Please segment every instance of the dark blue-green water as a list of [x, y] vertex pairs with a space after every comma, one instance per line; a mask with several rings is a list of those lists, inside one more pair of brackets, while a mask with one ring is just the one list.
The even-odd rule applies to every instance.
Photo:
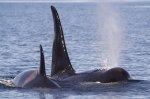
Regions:
[[[102, 29], [98, 25], [100, 21], [97, 17], [98, 16], [97, 9], [97, 4], [83, 3], [61, 3], [57, 4], [47, 3], [40, 3], [36, 4], [28, 3], [0, 3], [0, 84], [0, 99], [13, 99], [11, 98], [20, 99], [82, 99], [90, 99], [92, 98], [99, 99], [149, 99], [150, 97], [150, 51], [150, 4], [142, 3], [132, 3], [128, 4], [126, 3], [116, 4], [117, 10], [120, 16], [122, 21], [119, 23], [122, 23], [124, 27], [123, 38], [122, 42], [124, 47], [121, 50], [121, 56], [120, 60], [121, 67], [127, 70], [131, 75], [132, 79], [141, 80], [139, 81], [133, 81], [118, 83], [107, 84], [91, 83], [84, 83], [69, 88], [51, 89], [32, 89], [14, 88], [11, 84], [11, 80], [19, 73], [27, 69], [34, 68], [38, 68], [39, 64], [39, 45], [42, 44], [44, 49], [45, 54], [47, 74], [50, 74], [52, 51], [53, 33], [53, 23], [52, 16], [50, 8], [51, 5], [55, 5], [58, 10], [61, 20], [63, 26], [66, 43], [70, 58], [73, 66], [77, 72], [81, 72], [94, 69], [101, 68], [101, 55], [103, 48], [101, 42], [101, 37], [99, 37], [98, 30]], [[99, 15], [101, 14], [99, 11]]]

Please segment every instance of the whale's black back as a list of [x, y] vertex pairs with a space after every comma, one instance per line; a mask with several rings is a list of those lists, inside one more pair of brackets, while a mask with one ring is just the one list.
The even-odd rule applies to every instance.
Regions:
[[74, 74], [75, 72], [73, 68], [72, 67], [67, 51], [65, 43], [63, 31], [59, 17], [59, 16], [55, 7], [51, 6], [52, 14], [53, 14], [54, 26], [54, 39], [53, 43], [52, 56], [52, 63], [51, 72], [51, 76], [55, 75], [59, 73], [59, 74], [64, 73], [68, 75], [68, 76]]

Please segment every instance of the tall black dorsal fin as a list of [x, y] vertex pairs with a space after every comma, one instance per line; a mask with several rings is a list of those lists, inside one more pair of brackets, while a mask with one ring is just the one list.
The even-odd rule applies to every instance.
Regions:
[[40, 46], [40, 61], [39, 74], [40, 74], [44, 76], [46, 76], [45, 65], [44, 52], [41, 44]]
[[68, 75], [71, 75], [75, 73], [74, 69], [72, 67], [67, 51], [65, 43], [63, 31], [60, 20], [59, 16], [55, 7], [51, 6], [52, 13], [53, 17], [54, 25], [54, 39], [53, 43], [52, 58], [52, 63], [51, 76], [52, 76], [58, 73], [62, 73], [62, 72]]

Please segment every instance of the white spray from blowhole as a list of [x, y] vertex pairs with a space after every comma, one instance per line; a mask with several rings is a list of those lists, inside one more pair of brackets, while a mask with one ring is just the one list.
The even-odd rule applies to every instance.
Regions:
[[109, 2], [110, 3], [106, 2], [99, 2], [98, 7], [98, 15], [99, 13], [98, 22], [99, 23], [98, 34], [99, 32], [102, 39], [103, 49], [102, 53], [102, 57], [101, 62], [103, 67], [101, 68], [105, 69], [109, 69], [115, 67], [119, 67], [120, 65], [120, 55], [122, 44], [121, 45], [122, 41], [122, 34], [123, 30], [121, 22], [121, 17], [115, 6], [113, 6], [113, 3]]

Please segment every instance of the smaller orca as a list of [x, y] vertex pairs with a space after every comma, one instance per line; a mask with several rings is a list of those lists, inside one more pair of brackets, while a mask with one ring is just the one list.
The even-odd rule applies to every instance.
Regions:
[[96, 69], [98, 70], [92, 70], [88, 72], [76, 73], [72, 66], [67, 52], [67, 48], [66, 48], [64, 36], [62, 27], [58, 12], [54, 6], [51, 6], [52, 13], [53, 17], [54, 25], [54, 34], [55, 34], [53, 43], [52, 56], [52, 62], [51, 77], [56, 80], [59, 81], [75, 82], [97, 82], [106, 83], [113, 82], [124, 81], [128, 81], [128, 80], [130, 77], [129, 73], [125, 70], [123, 68], [117, 67], [107, 70], [102, 70]]
[[15, 86], [16, 87], [31, 88], [35, 87], [39, 87], [54, 88], [58, 88], [60, 87], [55, 81], [51, 79], [46, 77], [45, 64], [44, 54], [42, 46], [40, 44], [40, 65], [39, 70], [32, 70], [34, 69], [30, 70], [27, 70], [19, 74], [13, 79], [13, 83]]

